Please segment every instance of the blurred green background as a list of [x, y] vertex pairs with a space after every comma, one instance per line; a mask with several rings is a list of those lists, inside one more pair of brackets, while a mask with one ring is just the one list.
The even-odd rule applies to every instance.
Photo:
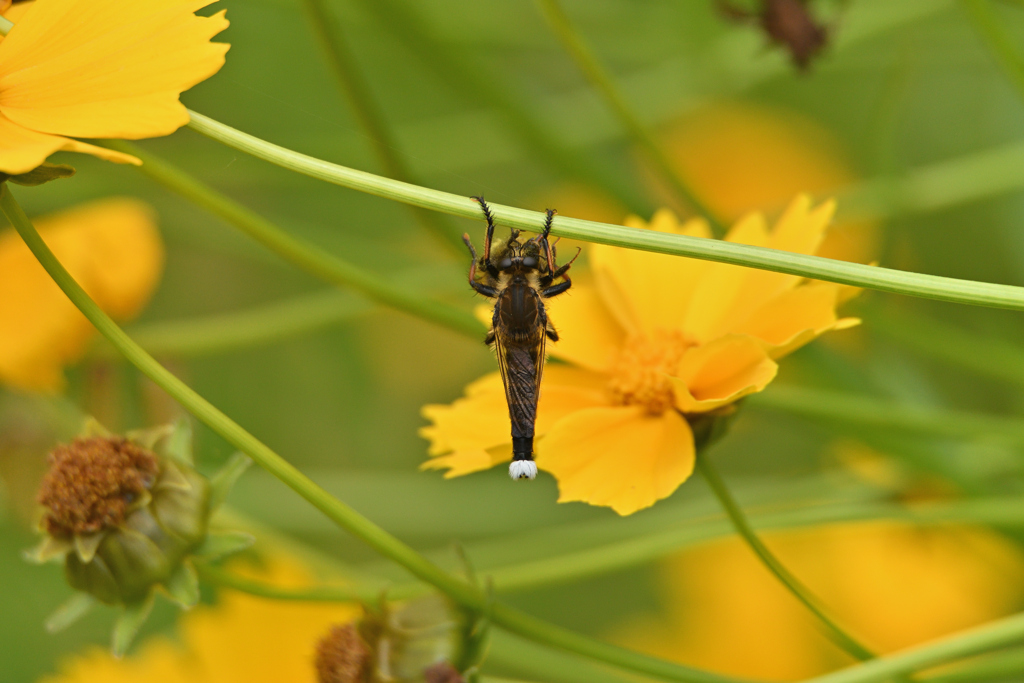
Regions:
[[[863, 253], [884, 266], [1024, 286], [1024, 102], [958, 4], [947, 0], [861, 0], [811, 4], [829, 26], [833, 42], [804, 74], [753, 25], [727, 21], [710, 1], [565, 0], [564, 7], [638, 113], [670, 145], [694, 117], [726, 105], [784, 122], [845, 170], [845, 182], [804, 189], [840, 198], [839, 220], [869, 222]], [[510, 485], [502, 468], [451, 481], [417, 469], [426, 457], [420, 406], [453, 401], [468, 382], [495, 368], [486, 346], [404, 315], [329, 295], [354, 314], [296, 335], [228, 350], [160, 356], [178, 375], [239, 423], [381, 526], [455, 568], [451, 542], [458, 539], [482, 568], [657, 530], [717, 510], [699, 477], [688, 482], [669, 500], [622, 521], [607, 509], [555, 504], [557, 486], [545, 475], [529, 486]], [[417, 181], [429, 187], [532, 209], [559, 208], [563, 214], [621, 220], [622, 206], [538, 149], [503, 104], [511, 100], [577, 163], [607, 174], [635, 209], [649, 212], [666, 201], [620, 127], [559, 45], [534, 4], [517, 2], [334, 0], [330, 5]], [[843, 391], [906, 406], [1020, 416], [1024, 410], [1024, 324], [1020, 314], [865, 293], [847, 309], [866, 318], [861, 330], [804, 349], [785, 364], [780, 383]], [[926, 474], [967, 495], [1019, 493], [1024, 437], [978, 431], [958, 437], [817, 417], [771, 404], [772, 388], [746, 411], [714, 453], [744, 505], [901, 495], [856, 478], [836, 454], [837, 439], [856, 440], [893, 460], [911, 483]], [[311, 33], [301, 6], [293, 0], [226, 0], [231, 27], [218, 39], [232, 44], [224, 70], [182, 96], [189, 108], [279, 145], [354, 168], [383, 171]], [[295, 234], [380, 274], [416, 284], [468, 309], [475, 302], [464, 282], [465, 258], [447, 252], [400, 205], [293, 174], [184, 130], [143, 144]], [[329, 289], [127, 166], [63, 154], [79, 171], [73, 179], [15, 192], [31, 216], [112, 194], [141, 197], [157, 208], [168, 254], [160, 289], [134, 328], [264, 307]], [[16, 505], [34, 485], [39, 465], [14, 462], [11, 450], [1, 452], [7, 500], [0, 522], [0, 670], [10, 683], [31, 682], [87, 643], [106, 644], [112, 615], [102, 610], [59, 636], [46, 635], [41, 622], [68, 594], [57, 567], [34, 568], [19, 553], [34, 542], [30, 524]], [[637, 614], [659, 611], [654, 565], [647, 566], [508, 597], [512, 603], [557, 622], [601, 637]], [[244, 478], [230, 500], [237, 509], [341, 557], [401, 576], [333, 527], [282, 485], [255, 470]], [[68, 402], [122, 429], [174, 414], [129, 367], [94, 359], [69, 370]], [[0, 399], [6, 433], [46, 417], [53, 403], [7, 390]], [[227, 443], [198, 426], [197, 453], [207, 472], [231, 454]], [[991, 6], [1024, 56], [1024, 6], [996, 2]], [[723, 145], [720, 154], [737, 168], [745, 165], [743, 144]], [[175, 612], [163, 605], [146, 631], [169, 630]], [[495, 643], [494, 660], [511, 667], [507, 637]], [[479, 236], [481, 223], [444, 218], [456, 229]], [[94, 388], [104, 382], [123, 393], [100, 400]], [[777, 213], [784, 196], [763, 209]]]

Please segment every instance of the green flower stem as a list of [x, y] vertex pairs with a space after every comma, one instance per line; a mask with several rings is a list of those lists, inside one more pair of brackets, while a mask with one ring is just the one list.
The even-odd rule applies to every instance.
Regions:
[[966, 11], [975, 29], [985, 42], [1021, 97], [1024, 98], [1024, 60], [1018, 52], [1014, 42], [1001, 26], [1001, 21], [987, 0], [959, 0]]
[[[323, 0], [303, 0], [311, 31], [325, 53], [340, 87], [350, 101], [355, 116], [367, 134], [378, 158], [389, 176], [405, 182], [413, 182], [413, 175], [400, 153], [395, 138], [387, 124], [383, 111], [373, 96], [370, 86], [364, 78], [346, 41], [342, 26]], [[417, 207], [411, 208], [419, 222], [458, 255], [463, 256], [467, 252], [457, 229], [440, 215]]]
[[353, 602], [376, 603], [384, 593], [389, 599], [400, 600], [428, 594], [432, 590], [428, 585], [419, 583], [385, 588], [357, 585], [350, 586], [318, 585], [299, 589], [293, 588], [285, 588], [262, 581], [248, 578], [205, 563], [196, 563], [196, 571], [202, 579], [214, 584], [256, 596], [279, 600], [310, 602]]
[[[580, 240], [740, 265], [895, 293], [961, 303], [1024, 311], [1024, 288], [901, 271], [722, 241], [637, 229], [559, 216], [553, 222], [553, 234]], [[479, 218], [479, 205], [471, 199], [400, 182], [316, 159], [269, 143], [193, 112], [190, 125], [193, 129], [229, 146], [289, 169], [339, 185], [385, 198], [469, 218]], [[543, 227], [544, 214], [500, 205], [491, 204], [497, 222], [505, 226], [537, 232]]]
[[696, 466], [725, 511], [736, 531], [767, 568], [820, 622], [829, 638], [850, 655], [862, 661], [872, 659], [877, 656], [841, 628], [816, 596], [779, 561], [763, 543], [756, 534], [718, 472], [706, 454], [699, 453], [696, 459]]
[[999, 417], [975, 413], [911, 406], [843, 392], [778, 385], [750, 399], [748, 406], [784, 411], [814, 418], [834, 420], [864, 426], [913, 432], [934, 436], [998, 440], [1024, 446], [1024, 421], [1011, 417]]
[[651, 202], [642, 196], [624, 179], [624, 175], [610, 163], [584, 149], [567, 146], [558, 132], [553, 131], [545, 118], [540, 115], [534, 102], [497, 73], [489, 71], [482, 60], [470, 56], [448, 43], [429, 37], [430, 31], [409, 7], [416, 7], [400, 0], [360, 0], [360, 5], [375, 16], [384, 29], [395, 33], [403, 45], [411, 50], [453, 89], [486, 106], [493, 106], [504, 120], [506, 127], [539, 157], [561, 172], [583, 183], [600, 189], [623, 204], [631, 213], [648, 216], [652, 209]]
[[[194, 318], [136, 324], [125, 331], [153, 356], [196, 357], [226, 352], [245, 347], [266, 344], [311, 332], [330, 325], [353, 319], [372, 310], [373, 304], [350, 292], [329, 290], [299, 296], [291, 299], [245, 310]], [[107, 359], [121, 356], [108, 344], [99, 341], [90, 351], [90, 357]]]
[[130, 143], [122, 141], [108, 141], [107, 146], [131, 154], [143, 160], [142, 171], [155, 180], [222, 218], [294, 265], [329, 283], [351, 288], [380, 303], [470, 336], [480, 337], [485, 330], [470, 312], [424, 296], [412, 290], [397, 286], [377, 275], [362, 269], [311, 244], [293, 237], [269, 221], [201, 182], [178, 168]]
[[68, 273], [45, 244], [5, 184], [0, 193], [0, 207], [44, 268], [77, 308], [129, 361], [197, 418], [283, 483], [295, 491], [339, 526], [381, 554], [407, 569], [415, 577], [436, 587], [465, 608], [487, 614], [492, 623], [527, 638], [628, 670], [671, 681], [702, 683], [723, 683], [734, 680], [651, 657], [601, 642], [548, 623], [491, 600], [489, 596], [458, 578], [449, 574], [324, 490], [169, 372], [123, 332], [99, 307]]
[[[710, 519], [705, 518], [685, 522], [673, 528], [639, 535], [630, 539], [511, 565], [478, 569], [478, 574], [490, 580], [496, 593], [545, 588], [643, 565], [691, 547], [733, 534], [736, 527], [727, 519]], [[870, 520], [901, 520], [908, 524], [941, 525], [952, 523], [996, 525], [1002, 528], [1024, 528], [1024, 508], [1017, 497], [971, 499], [942, 504], [930, 504], [907, 507], [881, 502], [839, 503], [757, 514], [749, 517], [750, 526], [758, 531], [803, 528]], [[236, 581], [231, 576], [213, 580], [241, 591], [261, 595], [269, 590], [293, 600], [323, 600], [321, 589], [283, 589], [249, 579]], [[386, 589], [387, 596], [410, 597], [428, 589], [423, 584], [400, 584]], [[370, 588], [359, 588], [360, 593], [379, 595], [386, 587], [375, 584]], [[344, 592], [338, 600], [350, 600]]]
[[1005, 651], [992, 654], [980, 660], [964, 664], [961, 668], [952, 671], [930, 676], [922, 676], [921, 680], [927, 683], [985, 683], [989, 681], [999, 681], [1020, 680], [1024, 671], [1024, 648], [1019, 647]]
[[883, 683], [896, 677], [987, 652], [1010, 645], [1017, 645], [1024, 641], [1024, 613], [998, 620], [886, 656], [829, 674], [806, 680], [805, 683]]
[[635, 145], [642, 150], [652, 164], [654, 169], [681, 204], [694, 210], [706, 219], [717, 237], [724, 237], [726, 229], [710, 209], [683, 180], [653, 134], [632, 109], [613, 80], [600, 63], [589, 46], [573, 27], [569, 18], [557, 0], [537, 0], [538, 5], [559, 41], [572, 58], [591, 86], [599, 92]]

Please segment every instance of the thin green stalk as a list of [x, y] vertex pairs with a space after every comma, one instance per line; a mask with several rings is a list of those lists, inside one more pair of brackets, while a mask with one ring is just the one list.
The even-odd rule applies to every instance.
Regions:
[[[154, 356], [171, 355], [182, 357], [194, 357], [227, 352], [246, 347], [267, 344], [314, 331], [330, 325], [349, 320], [373, 310], [374, 305], [349, 291], [327, 290], [244, 310], [214, 315], [177, 320], [166, 320], [137, 324], [125, 330], [148, 352]], [[90, 358], [109, 358], [119, 355], [110, 345], [100, 342], [90, 350]]]
[[1024, 446], [1024, 422], [1020, 418], [990, 416], [990, 415], [907, 405], [851, 393], [778, 385], [750, 400], [749, 406], [784, 411], [814, 418], [835, 420], [869, 427], [914, 432], [926, 435], [1006, 441]]
[[803, 683], [883, 683], [893, 678], [990, 651], [1007, 646], [1020, 644], [1024, 639], [1024, 613], [998, 620], [914, 647], [819, 677], [808, 679]]
[[987, 0], [960, 0], [970, 19], [975, 29], [985, 42], [1021, 97], [1024, 98], [1024, 60], [1018, 52], [1014, 41], [1004, 30], [1001, 25], [1001, 21]]
[[242, 576], [205, 563], [196, 563], [195, 568], [201, 579], [221, 587], [230, 588], [247, 594], [276, 600], [310, 602], [373, 602], [380, 598], [380, 593], [357, 586], [335, 586], [322, 584], [303, 588], [287, 588]]
[[715, 467], [705, 454], [698, 454], [696, 461], [697, 468], [722, 506], [737, 532], [767, 568], [819, 621], [825, 632], [833, 642], [856, 659], [863, 661], [875, 658], [876, 655], [841, 628], [816, 596], [779, 561], [763, 543], [754, 531]]
[[[414, 183], [414, 176], [400, 153], [395, 138], [386, 122], [383, 110], [375, 99], [346, 41], [343, 29], [338, 19], [323, 0], [303, 0], [310, 28], [327, 57], [338, 84], [349, 100], [356, 118], [367, 134], [378, 157], [388, 176], [406, 182]], [[465, 254], [465, 247], [456, 228], [441, 216], [417, 207], [412, 207], [413, 212], [419, 222], [449, 248], [461, 256]]]
[[561, 172], [586, 184], [600, 189], [623, 204], [629, 211], [638, 215], [649, 215], [653, 208], [650, 200], [637, 193], [624, 179], [625, 175], [611, 164], [582, 148], [570, 148], [539, 113], [540, 109], [534, 100], [495, 73], [490, 71], [480, 59], [472, 58], [448, 44], [429, 37], [430, 31], [417, 16], [409, 3], [393, 0], [360, 0], [361, 6], [376, 16], [382, 27], [397, 34], [405, 48], [409, 48], [426, 64], [433, 67], [436, 73], [452, 88], [487, 106], [493, 106], [511, 131], [538, 156]]
[[327, 282], [353, 289], [382, 304], [441, 325], [457, 332], [478, 338], [483, 332], [483, 327], [470, 312], [424, 296], [410, 289], [397, 286], [382, 276], [364, 270], [316, 246], [293, 237], [274, 224], [155, 155], [146, 152], [134, 144], [122, 141], [107, 141], [109, 147], [137, 156], [144, 162], [140, 169], [152, 178], [196, 204], [219, 216], [294, 265]]
[[329, 494], [276, 453], [187, 386], [143, 350], [89, 297], [56, 258], [39, 235], [5, 184], [0, 192], [0, 207], [43, 267], [85, 317], [136, 367], [203, 423], [313, 505], [336, 524], [381, 554], [407, 569], [415, 577], [434, 586], [467, 609], [488, 614], [492, 623], [527, 638], [628, 670], [666, 680], [699, 683], [724, 683], [730, 679], [655, 658], [604, 643], [548, 623], [492, 600], [488, 595], [438, 567], [407, 545]]
[[647, 156], [654, 169], [681, 204], [692, 209], [705, 218], [717, 237], [724, 237], [726, 229], [713, 212], [684, 181], [653, 134], [632, 109], [614, 81], [598, 60], [591, 49], [574, 28], [569, 18], [557, 0], [537, 0], [541, 10], [559, 41], [572, 58], [591, 86], [598, 91], [631, 139]]
[[[559, 216], [554, 220], [552, 233], [569, 238], [649, 251], [734, 264], [883, 291], [961, 303], [1024, 311], [1024, 288], [901, 271], [723, 241], [637, 229]], [[479, 205], [469, 198], [408, 184], [330, 163], [280, 147], [236, 130], [192, 111], [190, 127], [226, 145], [283, 167], [339, 185], [385, 198], [469, 218], [479, 218]], [[497, 223], [538, 233], [543, 228], [544, 214], [491, 203]]]

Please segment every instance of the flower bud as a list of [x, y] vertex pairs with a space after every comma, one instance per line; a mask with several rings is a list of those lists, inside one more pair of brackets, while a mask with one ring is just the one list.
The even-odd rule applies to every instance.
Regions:
[[95, 600], [126, 608], [115, 630], [115, 653], [123, 652], [151, 609], [154, 589], [161, 586], [173, 600], [186, 609], [198, 601], [198, 580], [191, 563], [191, 556], [243, 549], [252, 537], [235, 535], [208, 537], [207, 524], [213, 508], [223, 500], [226, 491], [244, 469], [244, 462], [234, 460], [210, 482], [195, 471], [191, 462], [191, 433], [186, 422], [175, 425], [137, 432], [126, 437], [113, 435], [94, 423], [88, 426], [85, 434], [51, 451], [48, 468], [37, 498], [44, 511], [40, 526], [46, 537], [29, 557], [38, 562], [63, 558], [67, 583], [82, 593], [50, 619], [48, 626], [53, 630], [68, 624]]

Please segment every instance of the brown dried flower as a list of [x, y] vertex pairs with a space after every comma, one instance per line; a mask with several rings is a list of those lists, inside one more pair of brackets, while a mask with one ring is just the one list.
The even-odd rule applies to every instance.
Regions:
[[352, 623], [342, 625], [335, 625], [320, 641], [317, 646], [315, 662], [319, 683], [366, 683], [370, 681], [371, 667], [371, 651]]

